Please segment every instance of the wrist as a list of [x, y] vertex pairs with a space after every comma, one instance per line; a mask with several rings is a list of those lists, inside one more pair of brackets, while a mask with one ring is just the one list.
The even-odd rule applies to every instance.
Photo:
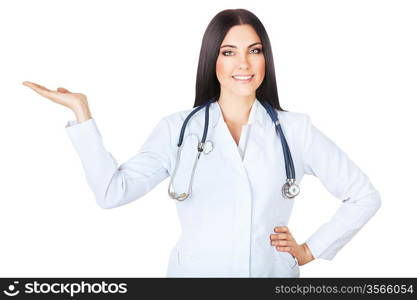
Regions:
[[87, 120], [91, 118], [91, 113], [87, 104], [80, 103], [72, 108], [73, 111], [76, 117], [78, 123], [80, 123]]
[[303, 247], [305, 254], [305, 255], [307, 262], [309, 262], [315, 259], [315, 258], [312, 254], [311, 250], [310, 249], [306, 243], [303, 243], [301, 246]]

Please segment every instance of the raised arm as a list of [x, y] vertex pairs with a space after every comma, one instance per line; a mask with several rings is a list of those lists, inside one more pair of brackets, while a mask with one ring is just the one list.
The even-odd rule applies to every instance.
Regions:
[[117, 162], [104, 146], [102, 138], [95, 121], [91, 116], [86, 95], [79, 93], [73, 93], [63, 88], [58, 88], [57, 91], [50, 90], [40, 85], [26, 81], [22, 84], [30, 87], [41, 95], [57, 103], [69, 107], [74, 113], [77, 119], [67, 122], [66, 131], [81, 160], [88, 184], [95, 196], [97, 204], [103, 208], [110, 208], [117, 207], [137, 199], [143, 196], [164, 179], [169, 176], [170, 158], [170, 133], [167, 118], [162, 118], [137, 153], [127, 161], [119, 166]]

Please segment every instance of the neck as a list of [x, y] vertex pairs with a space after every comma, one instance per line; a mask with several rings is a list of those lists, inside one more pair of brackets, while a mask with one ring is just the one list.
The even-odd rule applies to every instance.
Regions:
[[252, 105], [255, 101], [255, 94], [248, 96], [241, 96], [233, 94], [228, 94], [221, 92], [218, 102], [222, 112], [224, 121], [227, 123], [237, 124], [242, 125], [247, 123]]

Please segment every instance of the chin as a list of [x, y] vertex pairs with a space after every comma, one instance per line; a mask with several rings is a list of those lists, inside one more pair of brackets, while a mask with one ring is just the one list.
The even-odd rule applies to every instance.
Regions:
[[246, 97], [250, 96], [256, 93], [257, 88], [255, 88], [255, 85], [247, 86], [245, 87], [241, 86], [237, 86], [234, 84], [230, 85], [225, 85], [221, 86], [222, 90], [223, 88], [229, 91], [229, 93], [233, 94], [237, 96], [241, 96]]
[[253, 95], [256, 91], [257, 90], [243, 91], [239, 91], [235, 90], [234, 93], [235, 95], [247, 97]]

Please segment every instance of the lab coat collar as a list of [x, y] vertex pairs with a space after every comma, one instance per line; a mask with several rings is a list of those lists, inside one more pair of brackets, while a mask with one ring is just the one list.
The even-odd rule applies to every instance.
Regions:
[[[265, 120], [268, 116], [266, 111], [260, 102], [256, 97], [253, 105], [252, 105], [247, 124], [257, 123], [263, 128], [265, 124]], [[209, 114], [210, 114], [209, 127], [215, 127], [221, 122], [225, 123], [218, 101], [216, 101], [210, 105], [210, 109]], [[202, 124], [204, 124], [204, 110], [205, 109], [201, 110], [200, 119]]]

